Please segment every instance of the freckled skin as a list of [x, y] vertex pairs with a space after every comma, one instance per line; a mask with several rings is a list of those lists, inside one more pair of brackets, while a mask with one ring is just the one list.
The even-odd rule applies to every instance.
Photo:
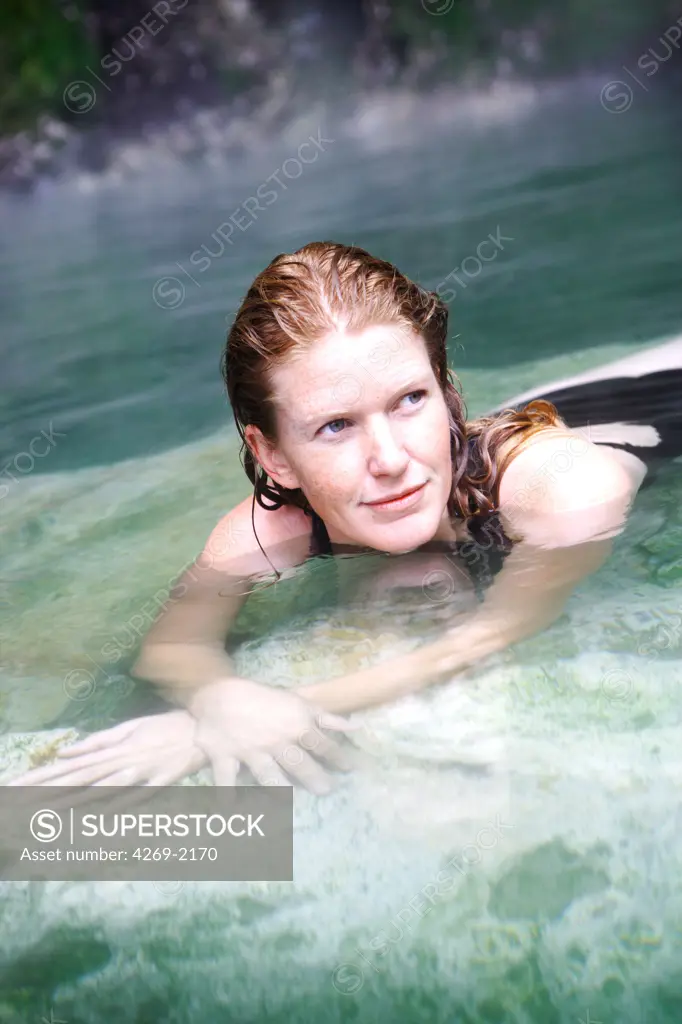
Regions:
[[[246, 436], [269, 475], [287, 488], [300, 487], [326, 526], [332, 543], [361, 545], [391, 553], [408, 552], [433, 539], [452, 538], [446, 507], [452, 483], [448, 411], [421, 337], [386, 326], [374, 326], [354, 335], [338, 330], [316, 341], [302, 357], [290, 359], [272, 371], [278, 436], [276, 448], [268, 447], [257, 428], [247, 427]], [[362, 504], [394, 496], [427, 482], [418, 504], [409, 509], [380, 511]]]

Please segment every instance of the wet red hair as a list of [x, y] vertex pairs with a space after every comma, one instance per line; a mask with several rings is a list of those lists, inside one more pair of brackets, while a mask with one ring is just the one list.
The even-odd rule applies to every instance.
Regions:
[[520, 443], [536, 432], [562, 423], [553, 405], [538, 399], [519, 410], [508, 409], [498, 414], [468, 422], [459, 382], [447, 365], [448, 308], [440, 297], [408, 279], [390, 263], [375, 257], [359, 247], [330, 242], [311, 242], [292, 254], [279, 254], [255, 279], [241, 305], [230, 330], [220, 366], [242, 443], [242, 463], [255, 489], [256, 499], [264, 509], [292, 505], [311, 511], [303, 492], [287, 489], [267, 477], [247, 445], [243, 429], [250, 423], [260, 429], [267, 440], [277, 442], [269, 369], [293, 355], [303, 352], [318, 339], [343, 325], [345, 332], [359, 332], [370, 326], [385, 325], [415, 332], [423, 338], [435, 376], [440, 386], [449, 412], [453, 483], [448, 509], [451, 516], [464, 520], [493, 513], [497, 508], [499, 482], [503, 469]]

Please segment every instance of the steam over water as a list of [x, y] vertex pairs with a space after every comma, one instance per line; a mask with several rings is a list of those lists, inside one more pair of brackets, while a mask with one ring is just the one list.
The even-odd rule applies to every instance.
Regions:
[[[156, 705], [126, 674], [138, 640], [139, 617], [198, 551], [218, 517], [249, 492], [220, 386], [218, 360], [226, 323], [252, 277], [275, 255], [318, 237], [356, 243], [389, 259], [430, 289], [450, 276], [451, 357], [474, 415], [533, 385], [578, 372], [680, 333], [679, 125], [663, 100], [642, 94], [620, 115], [603, 109], [598, 82], [542, 95], [530, 90], [366, 111], [354, 134], [311, 121], [292, 127], [282, 145], [239, 167], [190, 168], [159, 175], [152, 151], [132, 184], [94, 178], [45, 189], [29, 201], [3, 200], [0, 290], [4, 378], [12, 393], [0, 408], [1, 482], [0, 527], [3, 622], [0, 710], [8, 775], [69, 728], [94, 729]], [[296, 791], [294, 883], [2, 883], [0, 1021], [17, 1024], [45, 1016], [75, 1022], [431, 1022], [674, 1022], [682, 1011], [682, 864], [680, 683], [682, 494], [678, 463], [667, 463], [640, 494], [627, 531], [606, 566], [576, 591], [559, 623], [441, 688], [358, 716], [362, 765], [324, 800]], [[250, 601], [238, 626], [236, 657], [241, 674], [284, 686], [326, 677], [408, 650], [443, 627], [463, 596], [430, 602], [420, 593], [335, 604], [345, 573], [372, 576], [374, 560], [312, 564]], [[286, 188], [222, 248], [212, 235], [318, 128], [330, 141]], [[477, 246], [492, 235], [502, 241], [477, 270]], [[191, 256], [205, 245], [216, 254], [202, 271]]]

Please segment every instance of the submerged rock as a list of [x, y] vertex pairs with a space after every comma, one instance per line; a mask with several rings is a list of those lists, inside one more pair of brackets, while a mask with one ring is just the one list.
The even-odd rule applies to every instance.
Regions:
[[27, 733], [18, 733], [0, 736], [0, 763], [2, 767], [0, 774], [0, 784], [5, 785], [12, 779], [29, 770], [53, 763], [60, 749], [74, 742], [79, 737], [75, 729], [58, 729], [43, 732]]

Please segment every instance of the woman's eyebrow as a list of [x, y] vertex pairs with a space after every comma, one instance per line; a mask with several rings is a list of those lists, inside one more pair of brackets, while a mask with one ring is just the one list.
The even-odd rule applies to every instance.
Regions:
[[[318, 422], [323, 423], [351, 417], [357, 410], [357, 400], [351, 409], [342, 407], [323, 409], [296, 420], [304, 427], [312, 426]], [[398, 386], [385, 400], [388, 405], [402, 395], [425, 386], [430, 383], [430, 376], [427, 372], [418, 375], [414, 375]], [[360, 389], [358, 399], [363, 395]]]

